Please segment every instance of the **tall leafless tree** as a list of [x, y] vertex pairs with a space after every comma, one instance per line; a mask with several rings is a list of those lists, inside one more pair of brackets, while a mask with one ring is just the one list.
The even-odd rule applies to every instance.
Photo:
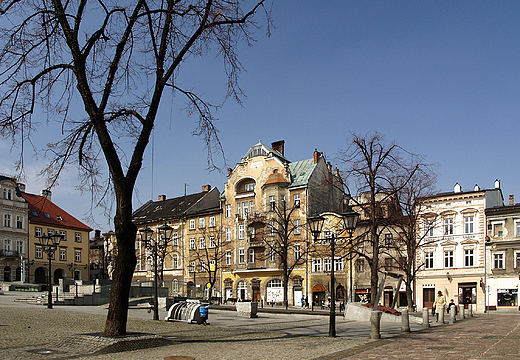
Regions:
[[344, 185], [351, 190], [356, 190], [356, 195], [351, 197], [350, 202], [354, 209], [361, 212], [360, 227], [365, 227], [359, 233], [355, 240], [353, 251], [359, 256], [366, 259], [369, 265], [371, 273], [371, 303], [374, 303], [378, 289], [382, 235], [388, 228], [390, 224], [388, 214], [393, 211], [398, 211], [396, 200], [399, 191], [404, 188], [416, 173], [418, 166], [405, 160], [409, 154], [394, 142], [387, 144], [381, 134], [375, 132], [362, 136], [353, 134], [348, 147], [340, 153], [339, 160], [343, 167], [342, 176]]
[[[227, 78], [228, 96], [240, 101], [242, 93], [237, 81], [242, 68], [237, 55], [237, 45], [242, 42], [251, 43], [251, 31], [257, 26], [253, 21], [256, 12], [265, 8], [263, 0], [255, 1], [247, 11], [239, 0], [137, 1], [129, 5], [120, 5], [116, 2], [78, 0], [65, 2], [58, 0], [13, 0], [0, 3], [1, 28], [0, 33], [0, 134], [25, 145], [38, 124], [33, 117], [40, 112], [61, 123], [62, 138], [49, 144], [50, 164], [42, 171], [51, 186], [56, 183], [62, 169], [71, 164], [79, 165], [81, 188], [104, 194], [113, 192], [116, 203], [114, 222], [118, 248], [109, 310], [103, 334], [111, 336], [126, 334], [128, 299], [132, 275], [136, 262], [134, 247], [137, 227], [132, 223], [132, 198], [137, 177], [141, 169], [144, 153], [155, 125], [160, 103], [166, 89], [187, 96], [187, 112], [198, 115], [199, 121], [194, 133], [204, 138], [208, 151], [208, 160], [211, 166], [213, 150], [220, 147], [212, 116], [214, 108], [178, 81], [182, 63], [193, 57], [199, 57], [215, 50], [222, 57]], [[108, 180], [103, 184], [103, 157], [106, 162]], [[102, 196], [95, 201], [102, 202], [107, 199]]]

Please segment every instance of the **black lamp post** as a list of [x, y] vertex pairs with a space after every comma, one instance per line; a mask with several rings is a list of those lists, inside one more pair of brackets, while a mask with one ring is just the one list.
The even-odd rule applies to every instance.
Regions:
[[322, 216], [308, 217], [308, 223], [315, 242], [320, 241], [324, 243], [330, 242], [331, 256], [331, 273], [330, 271], [331, 293], [330, 315], [329, 324], [329, 337], [336, 337], [335, 316], [335, 276], [334, 272], [335, 268], [335, 244], [337, 239], [350, 239], [356, 227], [360, 214], [350, 209], [348, 211], [340, 215], [343, 221], [344, 229], [348, 231], [349, 237], [337, 237], [333, 232], [330, 239], [319, 239], [324, 223], [326, 219]]
[[158, 233], [158, 239], [154, 239], [152, 235], [154, 231], [150, 228], [148, 226], [138, 231], [141, 233], [141, 238], [145, 245], [146, 249], [151, 250], [153, 258], [154, 266], [154, 276], [153, 289], [154, 293], [153, 310], [154, 313], [153, 318], [155, 320], [159, 320], [158, 295], [158, 271], [157, 260], [159, 251], [163, 251], [166, 249], [167, 243], [171, 237], [173, 228], [165, 224], [157, 227]]
[[51, 263], [53, 256], [57, 249], [62, 239], [62, 235], [58, 234], [47, 235], [43, 234], [37, 238], [39, 238], [40, 245], [42, 246], [43, 251], [47, 253], [48, 261], [49, 261], [48, 266], [48, 288], [49, 286], [48, 293], [48, 302], [47, 306], [49, 309], [53, 309], [52, 298], [52, 278]]

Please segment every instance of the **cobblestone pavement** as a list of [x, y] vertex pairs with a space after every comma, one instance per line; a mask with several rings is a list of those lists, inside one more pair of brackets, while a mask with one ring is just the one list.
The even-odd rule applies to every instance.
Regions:
[[336, 353], [332, 356], [325, 356], [323, 359], [392, 359], [447, 359], [451, 360], [464, 359], [520, 359], [520, 314], [513, 314], [503, 315], [496, 314], [482, 315], [450, 325], [441, 326], [405, 335], [368, 344], [359, 348]]
[[378, 341], [367, 340], [367, 330], [371, 325], [363, 323], [337, 322], [338, 338], [325, 337], [329, 318], [322, 316], [289, 315], [285, 314], [263, 315], [261, 319], [234, 318], [229, 314], [215, 312], [209, 316], [216, 321], [208, 326], [150, 320], [150, 315], [143, 309], [140, 319], [130, 312], [127, 329], [130, 336], [117, 339], [100, 336], [106, 317], [106, 310], [95, 307], [56, 307], [52, 310], [42, 306], [0, 303], [0, 359], [164, 359], [169, 360], [186, 359], [233, 359], [246, 357], [250, 359], [375, 359], [520, 359], [520, 315], [482, 315], [450, 325], [440, 326], [426, 330], [415, 327], [413, 333], [402, 335], [396, 325], [390, 326], [382, 323], [383, 339]]

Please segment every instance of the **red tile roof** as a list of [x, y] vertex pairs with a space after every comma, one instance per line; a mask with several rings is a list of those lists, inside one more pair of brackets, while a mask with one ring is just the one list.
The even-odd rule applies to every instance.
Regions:
[[[61, 227], [66, 227], [88, 231], [92, 231], [92, 229], [56, 205], [51, 201], [42, 196], [23, 192], [22, 195], [29, 204], [29, 221], [35, 223], [39, 223]], [[48, 213], [48, 217], [44, 215]]]

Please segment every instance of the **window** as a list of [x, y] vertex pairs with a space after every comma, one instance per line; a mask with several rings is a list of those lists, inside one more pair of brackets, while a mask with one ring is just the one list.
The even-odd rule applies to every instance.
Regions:
[[300, 219], [296, 219], [295, 221], [294, 219], [294, 234], [297, 235], [301, 234]]
[[322, 263], [320, 258], [317, 258], [312, 260], [312, 264], [313, 272], [321, 272], [322, 267]]
[[472, 216], [465, 216], [464, 219], [464, 232], [465, 234], [469, 234], [474, 232], [474, 217]]
[[141, 242], [140, 240], [136, 240], [135, 244], [135, 248], [136, 250], [140, 250], [141, 248]]
[[81, 249], [75, 249], [75, 262], [81, 262]]
[[173, 279], [172, 282], [172, 291], [174, 292], [178, 292], [179, 290], [179, 283], [177, 279]]
[[249, 250], [249, 262], [250, 264], [254, 264], [255, 261], [254, 250], [255, 249], [251, 248]]
[[249, 229], [249, 233], [251, 241], [255, 238], [255, 228], [251, 226], [252, 227], [247, 228]]
[[240, 218], [242, 215], [242, 203], [238, 202], [240, 203], [237, 203], [237, 213]]
[[42, 228], [38, 227], [35, 227], [35, 237], [39, 237], [42, 236]]
[[199, 249], [205, 249], [206, 247], [206, 243], [205, 238], [200, 238], [199, 241]]
[[427, 251], [429, 252], [425, 252], [425, 269], [433, 269], [434, 265], [434, 253], [431, 251]]
[[275, 197], [276, 196], [269, 196], [269, 211], [274, 211], [276, 202]]
[[173, 232], [172, 235], [172, 245], [174, 246], [178, 246], [178, 232]]
[[335, 271], [343, 271], [344, 269], [344, 259], [342, 258], [335, 258], [335, 262], [334, 265]]
[[4, 227], [11, 227], [11, 215], [9, 214], [4, 214]]
[[191, 240], [190, 238], [190, 250], [194, 250], [196, 249], [195, 240], [193, 237]]
[[25, 252], [24, 245], [24, 241], [20, 240], [18, 240], [17, 243], [17, 249], [16, 249], [19, 254], [24, 254]]
[[141, 271], [141, 261], [142, 260], [138, 259], [136, 265], [136, 271]]
[[81, 233], [77, 232], [75, 234], [75, 242], [81, 242], [82, 240], [82, 238]]
[[40, 259], [44, 258], [43, 257], [43, 251], [41, 246], [36, 246], [35, 251], [35, 258]]
[[244, 239], [245, 231], [245, 225], [241, 224], [238, 227], [238, 239]]
[[215, 227], [216, 223], [215, 222], [215, 217], [213, 216], [209, 218], [209, 226], [211, 227]]
[[229, 204], [228, 203], [225, 207], [225, 217], [227, 218], [231, 217], [231, 205]]
[[59, 257], [60, 261], [65, 261], [67, 260], [66, 253], [66, 248], [60, 248], [59, 251]]
[[384, 261], [385, 264], [384, 265], [386, 271], [391, 271], [393, 268], [393, 259], [391, 258], [385, 258]]
[[274, 249], [272, 248], [270, 248], [269, 251], [269, 258], [270, 262], [275, 262], [276, 260], [276, 253]]
[[61, 221], [63, 221], [63, 219], [61, 215], [56, 215], [56, 218]]
[[48, 227], [47, 232], [47, 233], [49, 236], [54, 234], [55, 233], [54, 229], [49, 229]]
[[520, 266], [520, 252], [516, 252], [518, 253], [515, 253], [515, 268], [519, 268]]
[[38, 213], [35, 211], [31, 211], [31, 213], [34, 217], [38, 217]]
[[209, 247], [211, 248], [215, 248], [216, 246], [216, 244], [215, 237], [210, 237], [210, 242]]
[[297, 261], [301, 258], [301, 246], [299, 244], [295, 244], [294, 247], [294, 260]]
[[227, 227], [225, 233], [225, 237], [226, 241], [231, 241], [231, 228], [229, 227]]
[[205, 272], [207, 270], [206, 263], [204, 260], [201, 260], [199, 266], [199, 272]]
[[251, 201], [249, 203], [249, 211], [251, 215], [254, 215], [254, 203], [255, 202]]
[[285, 195], [281, 195], [280, 198], [280, 202], [283, 209], [285, 209], [286, 205], [286, 199]]
[[515, 235], [516, 237], [520, 237], [520, 222], [516, 222], [515, 225]]
[[386, 234], [385, 235], [385, 245], [388, 246], [392, 244], [393, 242], [393, 235], [390, 233]]
[[324, 258], [323, 261], [323, 270], [326, 272], [330, 272], [332, 268], [332, 265], [331, 258]]
[[19, 229], [23, 229], [23, 217], [21, 216], [17, 216], [16, 219], [16, 228]]
[[199, 228], [204, 228], [205, 226], [205, 218], [199, 218]]
[[445, 218], [444, 221], [444, 235], [453, 235], [454, 233], [454, 219], [452, 218]]
[[231, 261], [232, 257], [231, 254], [231, 250], [226, 250], [225, 257], [226, 265], [229, 266], [231, 265]]
[[300, 208], [300, 194], [294, 194], [293, 199], [293, 207], [296, 208]]
[[62, 238], [62, 241], [66, 241], [67, 239], [67, 232], [64, 230], [60, 230], [60, 232], [59, 232]]
[[10, 253], [12, 249], [11, 248], [11, 240], [7, 239], [5, 240], [4, 241], [4, 250], [9, 253]]
[[173, 269], [177, 269], [178, 267], [178, 257], [177, 255], [173, 255], [172, 258], [172, 267]]
[[216, 271], [216, 261], [214, 260], [210, 260], [210, 264], [209, 269], [211, 271]]
[[444, 253], [444, 266], [445, 268], [449, 268], [454, 267], [454, 251], [452, 250], [445, 250]]
[[427, 220], [425, 224], [426, 229], [426, 236], [434, 236], [434, 231], [433, 233], [434, 228], [434, 224], [433, 220]]
[[45, 218], [50, 219], [51, 219], [51, 218], [50, 214], [46, 213], [44, 213]]
[[247, 218], [248, 216], [248, 204], [249, 203], [245, 202], [243, 204], [243, 212], [244, 218]]
[[464, 266], [469, 267], [474, 266], [474, 250], [472, 249], [465, 249], [464, 252]]
[[356, 262], [356, 271], [359, 272], [365, 272], [365, 260], [363, 259], [357, 259]]
[[504, 267], [504, 254], [502, 253], [498, 253], [494, 254], [494, 268], [497, 269], [503, 269]]
[[271, 220], [269, 223], [270, 235], [273, 236], [277, 233], [276, 232], [275, 221]]
[[245, 184], [245, 191], [247, 192], [254, 191], [255, 187], [255, 183], [247, 183], [249, 184]]
[[195, 261], [190, 261], [188, 268], [188, 270], [190, 273], [194, 273], [196, 269], [195, 268]]
[[245, 262], [245, 252], [243, 248], [240, 248], [239, 251], [239, 264], [244, 264]]
[[195, 228], [195, 220], [193, 219], [191, 219], [189, 223], [189, 228], [190, 230], [194, 230]]

